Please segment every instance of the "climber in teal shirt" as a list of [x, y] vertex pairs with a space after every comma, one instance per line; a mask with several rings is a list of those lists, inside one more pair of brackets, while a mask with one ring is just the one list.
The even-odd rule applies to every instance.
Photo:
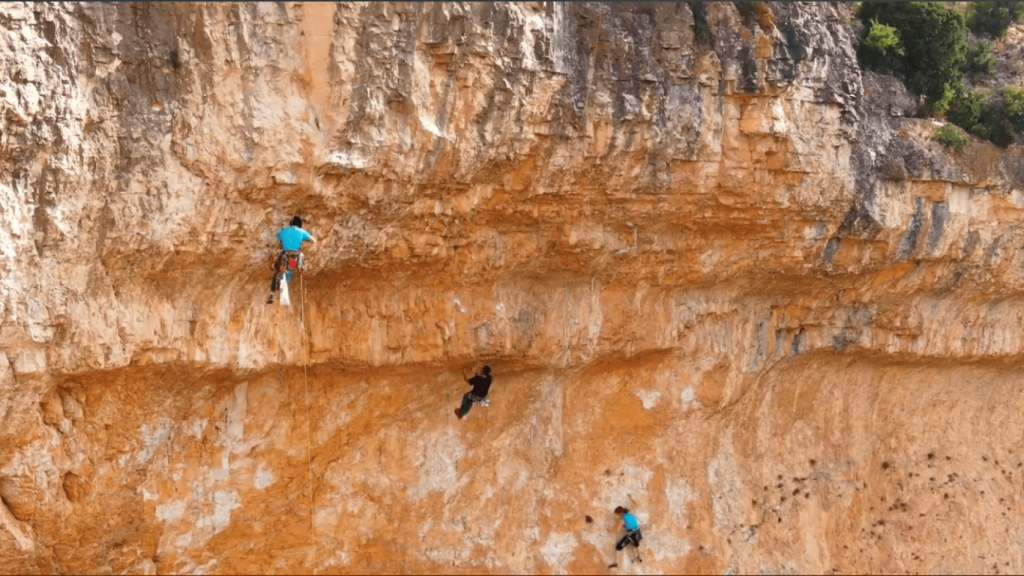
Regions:
[[289, 226], [279, 231], [277, 236], [281, 243], [281, 250], [273, 265], [274, 274], [271, 282], [270, 291], [267, 303], [271, 305], [274, 301], [274, 295], [280, 288], [281, 279], [290, 280], [293, 270], [302, 271], [305, 267], [304, 256], [301, 251], [301, 247], [304, 241], [316, 242], [315, 238], [308, 232], [302, 228], [302, 219], [298, 216], [293, 216]]
[[[634, 561], [642, 562], [642, 558], [639, 553], [639, 547], [642, 537], [638, 520], [632, 512], [627, 508], [619, 506], [613, 512], [621, 517], [626, 534], [616, 543], [616, 552], [623, 550], [626, 546], [631, 545], [634, 547]], [[609, 566], [610, 569], [618, 566], [617, 561]]]
[[625, 509], [622, 514], [623, 525], [626, 531], [639, 531], [639, 523], [636, 517], [627, 509]]
[[296, 216], [293, 220], [291, 225], [279, 231], [277, 236], [281, 243], [283, 251], [300, 251], [303, 241], [307, 240], [315, 242], [315, 239], [305, 230], [301, 228], [301, 219]]

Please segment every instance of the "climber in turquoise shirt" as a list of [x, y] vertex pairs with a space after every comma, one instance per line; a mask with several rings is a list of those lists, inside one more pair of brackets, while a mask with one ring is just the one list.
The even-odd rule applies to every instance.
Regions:
[[301, 219], [296, 216], [289, 227], [284, 228], [279, 231], [277, 236], [281, 243], [283, 251], [300, 251], [303, 241], [307, 240], [315, 242], [315, 239], [305, 230], [301, 228]]
[[274, 301], [274, 294], [279, 290], [282, 277], [286, 281], [290, 280], [293, 270], [302, 271], [305, 267], [304, 256], [301, 251], [301, 247], [304, 241], [316, 242], [315, 238], [308, 232], [302, 228], [302, 219], [298, 216], [293, 216], [289, 226], [280, 230], [277, 235], [281, 243], [281, 251], [273, 264], [274, 275], [271, 282], [270, 292], [267, 303], [271, 305]]
[[[634, 546], [634, 561], [638, 562], [642, 562], [642, 558], [639, 553], [639, 547], [642, 539], [642, 535], [638, 521], [635, 515], [627, 508], [618, 505], [614, 511], [622, 520], [622, 525], [625, 530], [625, 534], [616, 544], [616, 552], [621, 551], [629, 545]], [[609, 565], [609, 568], [613, 568], [618, 567], [618, 562]]]

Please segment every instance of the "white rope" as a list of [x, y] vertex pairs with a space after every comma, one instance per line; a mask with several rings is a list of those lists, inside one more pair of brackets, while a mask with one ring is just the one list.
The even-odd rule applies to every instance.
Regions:
[[312, 541], [312, 552], [313, 556], [312, 569], [312, 574], [317, 575], [317, 547], [314, 518], [312, 473], [311, 466], [311, 441], [308, 392], [307, 362], [308, 358], [307, 342], [304, 315], [305, 293], [303, 276], [300, 271], [301, 300], [300, 305], [300, 313], [303, 348], [303, 359], [304, 393], [306, 417], [307, 463], [307, 476], [310, 530]]

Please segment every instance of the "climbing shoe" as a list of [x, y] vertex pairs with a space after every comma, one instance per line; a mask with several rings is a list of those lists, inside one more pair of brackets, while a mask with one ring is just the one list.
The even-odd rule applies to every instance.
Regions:
[[455, 411], [456, 416], [460, 419], [462, 419], [464, 415], [460, 408], [456, 408]]
[[268, 304], [273, 304], [274, 302], [274, 297], [272, 293], [268, 298], [266, 302]]

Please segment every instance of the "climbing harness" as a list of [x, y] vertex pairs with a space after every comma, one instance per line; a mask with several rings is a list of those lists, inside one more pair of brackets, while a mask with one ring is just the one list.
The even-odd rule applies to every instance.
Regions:
[[274, 268], [276, 272], [284, 272], [289, 275], [295, 271], [305, 268], [305, 261], [303, 253], [299, 250], [282, 250], [275, 261]]
[[[272, 267], [274, 274], [271, 287], [271, 293], [280, 292], [280, 300], [282, 305], [290, 305], [290, 299], [288, 291], [288, 283], [296, 271], [301, 271], [305, 269], [305, 261], [304, 254], [299, 250], [282, 250], [274, 261]], [[268, 303], [272, 301], [268, 299]]]

